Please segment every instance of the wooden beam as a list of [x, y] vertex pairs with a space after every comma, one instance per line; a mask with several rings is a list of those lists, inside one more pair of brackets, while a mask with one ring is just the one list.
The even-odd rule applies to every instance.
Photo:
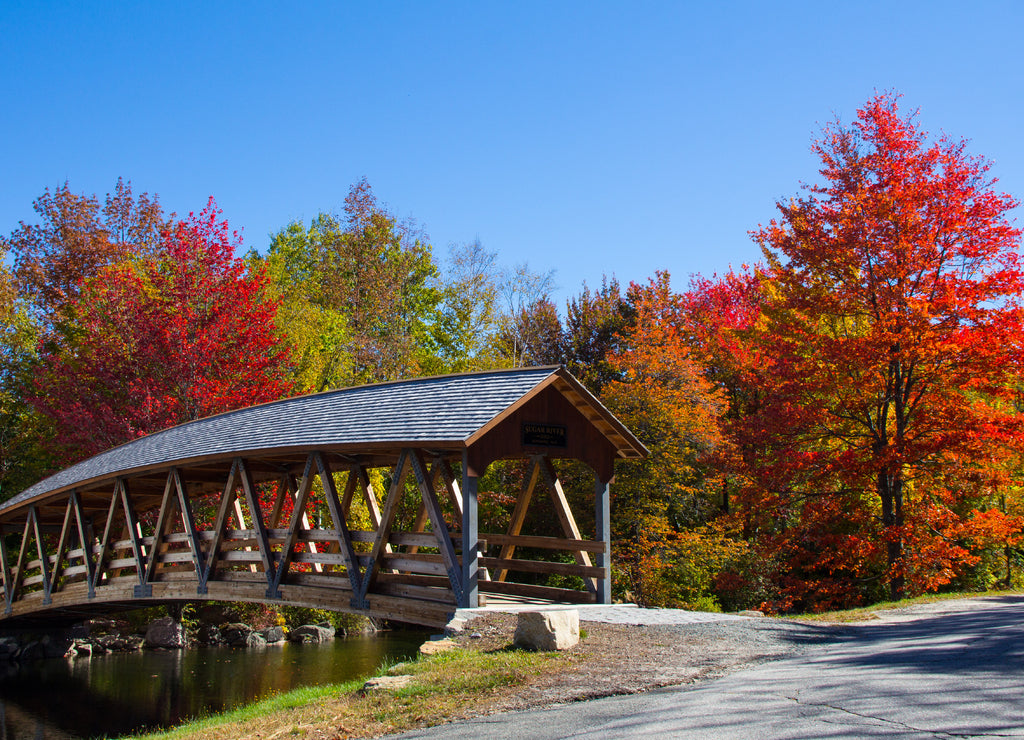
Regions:
[[[542, 460], [542, 469], [548, 484], [554, 506], [566, 537], [578, 540], [582, 538], [570, 508], [559, 479], [549, 458], [545, 456]], [[592, 563], [587, 552], [582, 550], [573, 550], [572, 553], [577, 564], [586, 567], [592, 567]], [[594, 578], [586, 578], [585, 582], [589, 591], [596, 593], [598, 584]]]
[[462, 520], [463, 512], [463, 498], [458, 481], [455, 477], [450, 463], [446, 459], [438, 457], [435, 460], [433, 468], [439, 470], [444, 487], [455, 514], [455, 518], [457, 522]]
[[480, 536], [489, 545], [513, 545], [517, 547], [524, 547], [553, 550], [581, 550], [594, 553], [602, 553], [607, 551], [607, 545], [603, 542], [586, 540], [566, 539], [542, 536], [520, 535], [513, 536], [501, 534], [493, 534], [487, 533]]
[[331, 470], [323, 455], [319, 452], [312, 453], [316, 462], [330, 513], [334, 521], [336, 533], [339, 537], [339, 549], [345, 560], [348, 578], [352, 586], [353, 591], [362, 591], [362, 578], [349, 529], [339, 501]]
[[598, 578], [596, 586], [596, 603], [612, 604], [611, 559], [610, 486], [610, 481], [602, 481], [600, 475], [595, 475], [595, 523], [596, 533], [595, 538], [600, 541], [604, 547], [596, 556], [596, 564], [604, 570], [604, 575]]
[[408, 471], [409, 449], [402, 449], [392, 475], [391, 485], [381, 515], [381, 521], [374, 540], [369, 560], [360, 585], [353, 584], [353, 607], [357, 609], [369, 609], [367, 595], [380, 568], [383, 555], [404, 490], [405, 477]]
[[96, 553], [96, 566], [93, 575], [93, 582], [90, 591], [95, 596], [95, 589], [99, 584], [105, 569], [105, 565], [109, 551], [110, 539], [113, 529], [113, 524], [116, 513], [119, 500], [118, 494], [119, 490], [115, 482], [115, 486], [112, 492], [103, 534], [99, 547]]
[[275, 494], [274, 505], [268, 523], [268, 528], [272, 529], [278, 527], [282, 513], [285, 496], [289, 490], [289, 480], [292, 476], [288, 475], [281, 478], [278, 483], [278, 487]]
[[[522, 491], [516, 502], [508, 530], [508, 535], [515, 536], [520, 534], [540, 473], [541, 461], [539, 456], [530, 457], [530, 469]], [[510, 544], [502, 547], [499, 559], [504, 560], [512, 558], [515, 551], [515, 544]], [[495, 573], [493, 581], [503, 582], [507, 574], [505, 570], [499, 570]]]
[[24, 573], [27, 562], [26, 558], [32, 523], [31, 507], [26, 515], [26, 519], [19, 550], [19, 554], [13, 581], [12, 593], [16, 598], [19, 585], [24, 579]]
[[200, 582], [197, 591], [201, 594], [208, 593], [208, 582], [215, 574], [221, 546], [224, 537], [228, 514], [234, 495], [236, 484], [236, 477], [238, 469], [238, 462], [237, 457], [232, 463], [222, 494], [213, 528], [213, 539], [207, 552], [206, 567], [200, 577]]
[[244, 492], [249, 509], [250, 516], [256, 529], [258, 546], [267, 582], [267, 598], [272, 599], [280, 598], [280, 594], [275, 587], [276, 577], [273, 554], [271, 550], [267, 529], [259, 504], [253, 479], [244, 459], [237, 457], [237, 462], [241, 476]]
[[460, 502], [462, 538], [462, 569], [463, 589], [462, 598], [458, 602], [459, 606], [465, 608], [475, 608], [480, 605], [479, 578], [479, 559], [482, 553], [478, 534], [479, 528], [478, 505], [478, 478], [470, 474], [468, 462], [468, 452], [464, 452], [462, 468], [463, 472], [463, 485], [460, 494]]
[[[136, 516], [132, 499], [129, 490], [127, 480], [119, 477], [116, 485], [120, 492], [120, 497], [125, 514], [126, 529], [128, 529], [135, 561], [136, 574], [141, 589], [145, 583], [144, 576], [147, 555], [141, 542], [141, 529]], [[157, 555], [155, 548], [152, 555], [155, 560]]]
[[411, 455], [412, 468], [420, 491], [424, 507], [428, 510], [434, 535], [439, 549], [443, 558], [452, 589], [458, 602], [462, 602], [463, 586], [463, 579], [460, 566], [436, 492], [427, 475], [425, 462], [420, 450], [414, 450]]
[[47, 605], [51, 603], [51, 591], [52, 583], [50, 575], [49, 563], [49, 559], [48, 555], [40, 528], [38, 515], [36, 507], [32, 506], [29, 509], [29, 517], [33, 524], [33, 528], [39, 559], [39, 565], [43, 595], [43, 604]]
[[173, 469], [166, 478], [163, 496], [154, 530], [154, 542], [145, 571], [144, 581], [137, 589], [136, 598], [151, 596], [154, 577], [157, 564], [160, 557], [163, 540], [169, 521], [170, 510], [175, 500], [174, 492], [175, 487]]
[[[90, 544], [91, 522], [86, 519], [83, 511], [81, 499], [77, 490], [73, 488], [69, 496], [69, 505], [73, 507], [81, 547], [83, 563], [87, 586], [87, 598], [91, 598], [94, 594], [93, 578], [94, 566]], [[69, 552], [68, 558], [72, 557]]]
[[52, 590], [58, 586], [61, 577], [65, 569], [64, 559], [72, 521], [72, 501], [70, 495], [65, 508], [64, 521], [61, 530], [55, 555], [53, 557], [53, 570], [51, 576], [50, 594], [52, 595]]
[[[287, 488], [293, 500], [293, 512], [297, 506], [297, 493], [298, 487], [294, 475], [290, 474], [286, 477]], [[308, 514], [305, 509], [307, 504], [303, 503], [301, 507], [301, 517], [299, 523], [299, 531], [311, 531], [312, 529]], [[308, 552], [314, 554], [318, 552], [315, 541], [308, 540], [304, 540]], [[314, 563], [314, 571], [320, 574], [324, 570], [322, 564]], [[307, 455], [307, 463], [310, 461]]]
[[498, 569], [535, 573], [577, 576], [587, 578], [598, 578], [603, 576], [603, 569], [593, 566], [586, 566], [574, 563], [566, 563], [517, 559], [507, 560], [492, 558], [480, 558], [480, 564]]
[[10, 614], [12, 607], [13, 598], [12, 577], [7, 552], [6, 533], [0, 536], [0, 577], [2, 581], [4, 592], [4, 596], [5, 614]]
[[[305, 510], [311, 489], [314, 476], [313, 467], [315, 463], [314, 457], [311, 453], [307, 458], [303, 475], [295, 495], [292, 515], [286, 535], [282, 545], [281, 554], [270, 589], [275, 593], [280, 594], [280, 587], [284, 574], [289, 571], [291, 561], [294, 556], [294, 550], [298, 537], [298, 527], [305, 519]], [[314, 544], [310, 552], [316, 552]]]
[[175, 467], [172, 471], [179, 502], [179, 508], [185, 530], [188, 536], [188, 540], [193, 558], [193, 564], [198, 582], [205, 570], [205, 556], [195, 522], [190, 499], [186, 493], [179, 469]]

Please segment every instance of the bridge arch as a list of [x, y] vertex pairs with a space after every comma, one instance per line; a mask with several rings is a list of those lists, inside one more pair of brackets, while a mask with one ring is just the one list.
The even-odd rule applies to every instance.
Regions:
[[[563, 367], [543, 367], [443, 376], [356, 387], [278, 401], [206, 418], [143, 437], [71, 466], [30, 487], [0, 507], [0, 621], [73, 616], [90, 609], [140, 606], [147, 602], [222, 600], [313, 606], [433, 626], [444, 624], [456, 607], [477, 607], [490, 596], [610, 603], [609, 490], [616, 460], [644, 458], [646, 448]], [[496, 460], [525, 460], [528, 467], [506, 532], [479, 532], [478, 480]], [[594, 470], [594, 532], [581, 534], [551, 460], [578, 459]], [[535, 536], [522, 531], [528, 507], [544, 487], [549, 491], [563, 537]], [[516, 583], [510, 576], [519, 573], [581, 576], [586, 591]], [[570, 553], [573, 563], [517, 557], [524, 549]], [[410, 526], [398, 527], [398, 513], [412, 495], [418, 510]]]

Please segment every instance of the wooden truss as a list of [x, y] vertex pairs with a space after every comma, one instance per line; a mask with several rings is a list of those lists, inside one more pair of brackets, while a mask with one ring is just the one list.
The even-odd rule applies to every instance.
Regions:
[[[583, 539], [550, 459], [538, 455], [530, 458], [526, 485], [518, 499], [506, 534], [477, 534], [475, 477], [468, 476], [465, 461], [461, 485], [448, 459], [423, 449], [403, 448], [390, 472], [388, 490], [381, 504], [373, 485], [372, 469], [364, 463], [315, 450], [307, 453], [303, 467], [254, 475], [252, 461], [235, 457], [217, 482], [175, 466], [166, 470], [158, 505], [140, 505], [133, 479], [116, 478], [107, 497], [98, 504], [94, 488], [89, 508], [77, 488], [48, 503], [51, 524], [44, 524], [36, 506], [28, 507], [20, 524], [7, 524], [0, 534], [0, 569], [4, 617], [15, 617], [49, 609], [78, 609], [83, 606], [205, 599], [265, 602], [327, 608], [433, 626], [445, 624], [457, 606], [475, 606], [484, 594], [572, 601], [604, 600], [608, 593], [607, 540], [607, 483], [597, 512], [598, 530], [596, 539]], [[547, 487], [565, 537], [557, 538], [522, 535], [524, 521], [537, 487]], [[510, 573], [577, 575], [586, 581], [586, 592], [508, 581]], [[574, 563], [516, 558], [517, 549], [571, 552]], [[55, 506], [64, 506], [61, 526], [52, 514]]]

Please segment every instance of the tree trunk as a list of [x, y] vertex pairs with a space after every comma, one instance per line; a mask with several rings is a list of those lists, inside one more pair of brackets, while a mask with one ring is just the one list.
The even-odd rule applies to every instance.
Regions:
[[1004, 548], [1006, 575], [1004, 585], [1006, 589], [1010, 589], [1012, 586], [1012, 549], [1008, 543]]
[[[897, 531], [903, 525], [902, 498], [902, 477], [901, 472], [890, 473], [886, 471], [879, 471], [877, 478], [877, 490], [881, 499], [884, 533], [887, 539], [887, 562], [889, 571], [893, 572], [900, 562], [902, 554], [902, 535]], [[905, 577], [900, 573], [890, 579], [890, 597], [893, 602], [902, 599]]]

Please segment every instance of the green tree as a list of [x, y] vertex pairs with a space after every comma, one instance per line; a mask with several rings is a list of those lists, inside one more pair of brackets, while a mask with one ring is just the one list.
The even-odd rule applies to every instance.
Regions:
[[18, 297], [14, 277], [5, 265], [6, 254], [0, 244], [0, 502], [7, 499], [37, 479], [48, 466], [49, 458], [41, 443], [45, 436], [43, 421], [25, 401], [25, 386], [30, 377], [35, 357], [37, 330], [23, 301]]
[[477, 241], [450, 248], [443, 281], [443, 296], [438, 319], [434, 326], [434, 341], [438, 349], [439, 372], [460, 372], [489, 369], [502, 366], [503, 360], [500, 346], [502, 274], [497, 262], [497, 254], [487, 250]]
[[[378, 202], [365, 178], [351, 187], [340, 215], [321, 214], [307, 227], [294, 222], [274, 236], [266, 260], [269, 271], [284, 299], [284, 327], [297, 350], [299, 376], [311, 389], [412, 377], [435, 364], [438, 352], [434, 331], [439, 318], [442, 296], [431, 246], [414, 223], [400, 221]], [[292, 326], [286, 319], [298, 316], [304, 318]]]

